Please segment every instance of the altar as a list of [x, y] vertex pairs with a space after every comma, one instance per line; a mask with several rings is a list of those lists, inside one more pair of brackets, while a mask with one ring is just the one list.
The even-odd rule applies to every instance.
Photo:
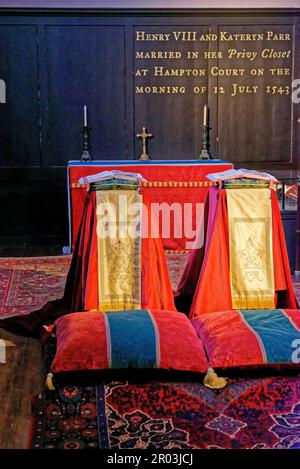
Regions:
[[[148, 194], [153, 204], [157, 204], [158, 209], [164, 208], [167, 212], [169, 224], [167, 228], [163, 225], [162, 215], [159, 222], [159, 231], [163, 241], [164, 248], [168, 250], [181, 251], [187, 251], [191, 248], [195, 238], [196, 223], [201, 221], [203, 217], [203, 204], [211, 183], [206, 179], [206, 175], [210, 173], [224, 171], [233, 167], [231, 163], [216, 159], [214, 160], [150, 160], [146, 161], [128, 160], [91, 161], [87, 162], [77, 161], [69, 161], [67, 169], [69, 228], [69, 249], [73, 250], [83, 212], [86, 186], [78, 182], [80, 178], [106, 170], [120, 170], [139, 173], [147, 180], [143, 188]], [[174, 226], [174, 215], [176, 211], [181, 213], [182, 226]], [[184, 227], [189, 224], [183, 221], [188, 218], [193, 222], [187, 231]]]

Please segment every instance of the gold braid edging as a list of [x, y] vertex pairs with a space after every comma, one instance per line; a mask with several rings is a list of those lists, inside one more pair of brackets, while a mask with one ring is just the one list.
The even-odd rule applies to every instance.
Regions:
[[[170, 182], [162, 181], [148, 181], [143, 183], [142, 182], [141, 187], [150, 187], [167, 188], [172, 187], [177, 188], [177, 187], [181, 188], [210, 187], [218, 185], [216, 184], [218, 183], [207, 181], [168, 181]], [[78, 189], [85, 188], [88, 186], [85, 184], [75, 183], [71, 183], [70, 186], [71, 189]]]

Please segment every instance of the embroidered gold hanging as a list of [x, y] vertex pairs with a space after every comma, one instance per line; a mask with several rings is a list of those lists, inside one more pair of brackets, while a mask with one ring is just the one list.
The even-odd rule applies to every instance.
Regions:
[[231, 189], [226, 191], [227, 197], [229, 232], [230, 274], [232, 305], [233, 309], [264, 309], [275, 308], [275, 296], [274, 279], [272, 233], [272, 214], [270, 189]]
[[98, 287], [99, 311], [138, 309], [141, 307], [141, 237], [137, 234], [140, 232], [142, 196], [137, 191], [127, 190], [113, 190], [109, 191], [96, 191], [97, 215], [98, 263]]

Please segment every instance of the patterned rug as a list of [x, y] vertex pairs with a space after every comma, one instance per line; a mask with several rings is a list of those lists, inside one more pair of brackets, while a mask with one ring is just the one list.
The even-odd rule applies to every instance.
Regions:
[[39, 308], [44, 305], [47, 301], [59, 298], [63, 292], [66, 276], [71, 260], [71, 256], [52, 256], [54, 257], [30, 258], [4, 258], [0, 259], [0, 317], [4, 317], [28, 312]]
[[[0, 317], [5, 317], [32, 311], [41, 307], [47, 302], [62, 296], [66, 278], [71, 259], [71, 256], [52, 256], [54, 257], [31, 258], [0, 258]], [[167, 258], [168, 266], [173, 288], [175, 290], [185, 265], [188, 254], [175, 253], [177, 254], [167, 254]]]
[[[34, 400], [31, 447], [40, 448], [208, 448], [300, 448], [300, 377], [274, 377], [268, 378], [231, 380], [229, 386], [220, 392], [214, 392], [197, 383], [157, 383], [132, 384], [116, 382], [102, 386], [78, 388], [70, 386], [36, 396]], [[27, 312], [39, 308], [48, 301], [62, 295], [71, 256], [57, 257], [0, 259], [0, 317]], [[186, 262], [187, 254], [168, 254], [167, 259], [172, 284], [175, 289]], [[300, 282], [294, 282], [296, 294], [300, 294]]]
[[271, 377], [255, 379], [241, 379], [233, 381], [220, 392], [214, 392], [197, 383], [157, 383], [135, 384], [115, 382], [95, 387], [62, 387], [54, 392], [48, 391], [34, 398], [31, 448], [66, 449], [97, 448], [126, 449], [170, 449], [174, 448], [189, 449], [273, 449], [300, 448], [300, 377]]

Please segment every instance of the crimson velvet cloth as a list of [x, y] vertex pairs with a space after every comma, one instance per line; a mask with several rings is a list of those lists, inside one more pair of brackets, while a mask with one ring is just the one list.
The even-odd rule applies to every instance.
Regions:
[[[209, 225], [206, 229], [206, 239], [205, 254], [202, 249], [192, 250], [177, 289], [176, 300], [177, 307], [187, 312], [189, 307], [190, 318], [203, 314], [232, 309], [229, 266], [229, 252], [228, 219], [226, 196], [226, 190], [213, 188], [209, 190], [213, 195], [209, 200], [210, 205], [209, 209], [210, 213], [208, 217]], [[298, 308], [293, 291], [290, 269], [280, 211], [275, 192], [271, 190], [272, 204], [273, 248], [275, 290], [275, 303], [277, 308]]]
[[[53, 323], [58, 318], [66, 314], [91, 309], [91, 293], [98, 290], [98, 268], [97, 245], [95, 233], [96, 227], [96, 192], [87, 192], [84, 210], [75, 248], [67, 278], [63, 298], [48, 302], [44, 307], [31, 313], [11, 317], [0, 320], [0, 327], [17, 334], [35, 337], [40, 337], [42, 326]], [[176, 311], [174, 303], [172, 290], [167, 268], [164, 251], [160, 239], [152, 239], [147, 237], [142, 239], [141, 280], [142, 289], [141, 302], [142, 308], [171, 310]], [[146, 206], [150, 203], [147, 197], [143, 197], [143, 202]], [[98, 305], [94, 304], [94, 308], [98, 309]]]

